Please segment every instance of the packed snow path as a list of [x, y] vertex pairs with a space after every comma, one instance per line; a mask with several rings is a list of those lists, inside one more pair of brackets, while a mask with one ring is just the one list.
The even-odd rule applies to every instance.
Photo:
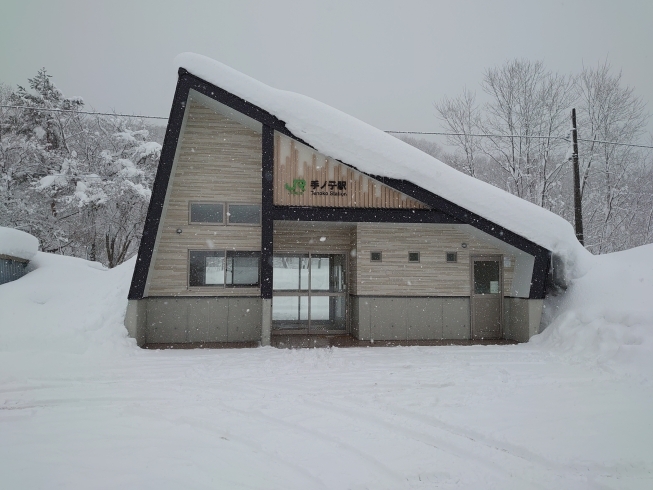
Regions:
[[[592, 315], [575, 322], [573, 308], [537, 342], [513, 346], [368, 348], [291, 350], [268, 348], [234, 350], [152, 351], [137, 349], [121, 324], [132, 263], [110, 271], [85, 261], [39, 253], [32, 262], [39, 268], [16, 281], [0, 286], [0, 479], [2, 488], [39, 489], [209, 489], [412, 489], [429, 488], [524, 489], [653, 489], [653, 390], [650, 363], [649, 304], [638, 313], [633, 327], [607, 320], [597, 308], [600, 322], [595, 325]], [[643, 288], [639, 271], [633, 267], [632, 282]], [[628, 287], [624, 271], [618, 288]]]

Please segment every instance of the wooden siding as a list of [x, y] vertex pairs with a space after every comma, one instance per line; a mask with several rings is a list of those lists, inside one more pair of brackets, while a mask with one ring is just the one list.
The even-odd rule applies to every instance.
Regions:
[[[427, 206], [333, 159], [317, 153], [312, 149], [281, 134], [275, 132], [274, 159], [274, 204], [286, 206], [343, 207], [370, 208], [427, 209]], [[337, 182], [345, 182], [345, 189], [336, 187]], [[319, 182], [318, 188], [313, 189], [311, 185], [313, 181]]]
[[349, 253], [351, 249], [351, 233], [352, 225], [317, 222], [275, 221], [274, 226], [274, 241], [273, 248], [275, 253], [303, 253], [307, 252], [318, 253]]
[[[493, 254], [502, 255], [501, 251], [476, 239], [452, 225], [412, 224], [358, 223], [356, 233], [356, 249], [357, 265], [349, 269], [356, 274], [356, 283], [353, 294], [375, 296], [470, 296], [470, 255]], [[515, 259], [511, 256], [511, 266], [504, 269], [504, 294], [508, 294], [511, 289]], [[370, 262], [370, 251], [382, 251], [382, 262]], [[420, 263], [408, 262], [408, 252], [420, 252]], [[451, 263], [446, 262], [446, 252], [457, 252], [457, 262]], [[467, 243], [467, 248], [462, 248], [461, 243]]]
[[[152, 269], [148, 296], [188, 295], [193, 296], [248, 296], [261, 294], [259, 288], [248, 288], [188, 287], [188, 250], [218, 249], [257, 251], [261, 249], [261, 226], [252, 226], [189, 224], [189, 201], [261, 204], [261, 135], [190, 99], [185, 129], [180, 137], [180, 148], [170, 186], [167, 207], [161, 222], [162, 228]], [[177, 228], [183, 230], [181, 234], [176, 233]]]

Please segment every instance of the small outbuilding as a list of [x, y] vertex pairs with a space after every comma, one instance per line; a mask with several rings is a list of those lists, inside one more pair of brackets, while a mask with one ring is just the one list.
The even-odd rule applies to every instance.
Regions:
[[27, 267], [30, 261], [37, 253], [39, 244], [37, 238], [25, 232], [10, 228], [0, 227], [0, 284], [10, 282], [18, 279], [27, 273]]
[[213, 60], [192, 53], [179, 56], [179, 77], [130, 292], [126, 326], [138, 344], [239, 345], [268, 345], [281, 336], [343, 335], [358, 341], [505, 340], [526, 341], [539, 331], [544, 297], [556, 279], [552, 263], [561, 264], [579, 247], [570, 224], [554, 214], [457, 171], [400, 140], [313, 99], [269, 87]]

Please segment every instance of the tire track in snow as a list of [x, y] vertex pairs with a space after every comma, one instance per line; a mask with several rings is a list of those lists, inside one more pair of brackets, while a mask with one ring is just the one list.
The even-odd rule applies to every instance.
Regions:
[[276, 424], [297, 433], [307, 434], [320, 439], [336, 446], [340, 449], [344, 449], [370, 464], [381, 473], [392, 479], [398, 483], [403, 483], [405, 480], [404, 476], [388, 469], [385, 464], [372, 456], [360, 450], [351, 444], [320, 431], [305, 426], [296, 422], [291, 423], [264, 413], [260, 411], [252, 411], [248, 412], [241, 412], [249, 418], [253, 416], [259, 419]]
[[[341, 414], [346, 413], [356, 419], [357, 423], [363, 422], [369, 425], [379, 426], [385, 429], [455, 456], [468, 464], [471, 460], [483, 466], [489, 473], [509, 479], [514, 478], [515, 474], [523, 475], [531, 473], [538, 465], [540, 472], [544, 470], [544, 476], [553, 476], [555, 480], [568, 481], [570, 476], [575, 480], [582, 472], [575, 471], [570, 475], [560, 478], [556, 471], [563, 471], [569, 473], [568, 468], [562, 466], [558, 468], [549, 466], [540, 461], [532, 461], [526, 458], [513, 454], [507, 449], [481, 441], [476, 440], [462, 431], [453, 431], [430, 424], [429, 429], [444, 433], [444, 437], [409, 428], [404, 424], [384, 420], [375, 412], [363, 408], [362, 404], [357, 404], [355, 411], [349, 406], [335, 403], [328, 405], [310, 401], [306, 403], [313, 407], [332, 414]], [[496, 460], [505, 459], [519, 459], [520, 466], [526, 465], [528, 471], [515, 471], [516, 464]], [[521, 480], [536, 488], [550, 488], [550, 486], [541, 484], [535, 479]], [[387, 413], [396, 419], [398, 414], [391, 412]], [[474, 449], [467, 449], [462, 446], [471, 444]], [[452, 437], [459, 440], [458, 443], [451, 441]], [[411, 420], [407, 417], [403, 416], [403, 420]], [[363, 411], [365, 416], [360, 416]]]

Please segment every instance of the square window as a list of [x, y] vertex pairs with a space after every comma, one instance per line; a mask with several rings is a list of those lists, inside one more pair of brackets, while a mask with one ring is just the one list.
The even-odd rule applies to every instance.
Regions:
[[224, 203], [190, 203], [190, 223], [203, 223], [224, 224]]
[[408, 255], [408, 261], [411, 262], [420, 262], [420, 253], [418, 252], [409, 252]]
[[260, 280], [260, 252], [236, 252], [227, 251], [226, 285], [236, 287], [258, 287]]
[[225, 254], [224, 250], [189, 251], [189, 286], [224, 286], [224, 266]]
[[370, 260], [374, 262], [381, 262], [382, 260], [382, 252], [378, 251], [375, 251], [370, 253]]
[[457, 252], [447, 252], [446, 255], [446, 261], [449, 262], [457, 262]]
[[228, 209], [228, 224], [249, 224], [258, 225], [261, 221], [261, 205], [243, 204], [229, 204]]

